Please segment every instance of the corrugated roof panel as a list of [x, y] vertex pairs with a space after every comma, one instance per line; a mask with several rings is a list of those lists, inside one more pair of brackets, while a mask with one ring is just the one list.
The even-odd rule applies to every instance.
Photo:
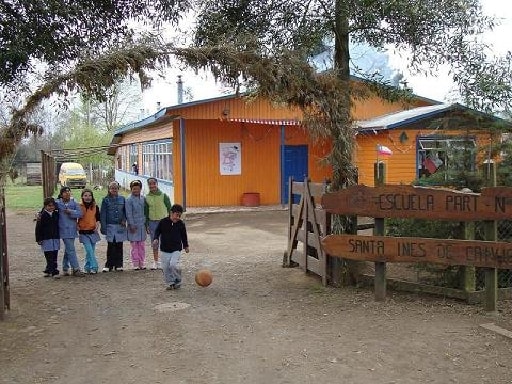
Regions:
[[427, 118], [446, 111], [460, 107], [458, 104], [442, 104], [430, 106], [420, 107], [389, 114], [384, 115], [379, 117], [364, 121], [358, 121], [354, 123], [358, 131], [367, 131], [371, 130], [375, 131], [395, 128], [403, 125], [410, 124], [419, 120]]

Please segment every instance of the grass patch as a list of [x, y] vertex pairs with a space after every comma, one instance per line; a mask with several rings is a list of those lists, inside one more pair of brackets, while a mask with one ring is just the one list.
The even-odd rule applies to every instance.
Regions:
[[19, 210], [33, 210], [35, 211], [41, 209], [43, 200], [44, 199], [42, 186], [26, 186], [7, 183], [4, 189], [5, 195], [5, 204], [8, 209]]
[[322, 294], [326, 292], [326, 287], [325, 287], [321, 285], [314, 285], [308, 288], [312, 294]]
[[[42, 186], [29, 186], [18, 184], [14, 184], [8, 182], [4, 189], [5, 195], [5, 203], [7, 208], [11, 210], [24, 211], [37, 211], [41, 209], [43, 204], [43, 190]], [[105, 189], [100, 191], [93, 191], [96, 202], [100, 205], [104, 196], [108, 193]], [[81, 189], [71, 189], [72, 196], [75, 200], [80, 201]], [[125, 190], [120, 190], [119, 193], [125, 197], [129, 195], [129, 192]], [[55, 189], [53, 196], [56, 198], [60, 189]]]

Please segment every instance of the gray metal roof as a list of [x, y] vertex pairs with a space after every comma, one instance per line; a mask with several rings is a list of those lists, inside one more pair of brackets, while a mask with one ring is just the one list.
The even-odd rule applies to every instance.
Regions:
[[368, 131], [375, 131], [391, 129], [410, 124], [439, 114], [450, 110], [459, 109], [467, 109], [459, 104], [455, 103], [456, 104], [442, 104], [415, 108], [380, 116], [367, 120], [354, 122], [356, 129], [361, 132]]
[[[166, 118], [166, 115], [169, 116], [168, 112], [172, 112], [173, 110], [190, 107], [210, 102], [234, 98], [238, 97], [240, 95], [232, 94], [233, 95], [228, 95], [194, 101], [183, 103], [168, 107], [163, 108], [154, 114], [147, 117], [139, 121], [127, 124], [115, 130], [115, 135], [120, 134], [154, 125], [156, 123], [161, 123], [162, 119]], [[179, 116], [175, 115], [170, 120], [177, 118]]]

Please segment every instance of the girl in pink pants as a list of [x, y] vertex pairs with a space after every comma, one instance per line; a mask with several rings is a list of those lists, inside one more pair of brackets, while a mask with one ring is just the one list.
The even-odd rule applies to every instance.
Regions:
[[147, 234], [146, 235], [144, 208], [145, 200], [141, 194], [142, 186], [142, 182], [139, 180], [133, 180], [130, 184], [131, 195], [126, 198], [125, 206], [128, 228], [128, 239], [131, 245], [131, 255], [133, 267], [136, 270], [146, 269], [145, 264], [145, 242]]

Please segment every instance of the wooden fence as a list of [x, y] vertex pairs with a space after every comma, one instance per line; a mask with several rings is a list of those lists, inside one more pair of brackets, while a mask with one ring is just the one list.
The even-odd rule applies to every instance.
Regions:
[[53, 196], [55, 190], [57, 186], [56, 164], [54, 156], [45, 152], [46, 151], [41, 151], [42, 165], [42, 176], [43, 194], [43, 198]]
[[[497, 220], [510, 219], [512, 212], [512, 188], [494, 187], [494, 167], [487, 167], [483, 174], [489, 185], [482, 193], [468, 193], [445, 189], [404, 186], [385, 186], [382, 181], [386, 170], [380, 163], [380, 183], [374, 188], [358, 185], [332, 193], [327, 192], [327, 185], [320, 183], [289, 181], [289, 217], [287, 249], [283, 261], [283, 266], [288, 267], [298, 266], [306, 272], [310, 272], [320, 276], [323, 286], [336, 281], [341, 259], [374, 262], [375, 276], [371, 278], [375, 288], [375, 300], [385, 300], [387, 283], [397, 289], [438, 294], [474, 302], [483, 301], [486, 310], [495, 312], [498, 298], [497, 269], [512, 269], [512, 242], [497, 242]], [[388, 262], [421, 263], [433, 263], [445, 266], [460, 266], [463, 289], [449, 288], [395, 280], [386, 278], [386, 266]], [[462, 230], [460, 239], [438, 239], [395, 237], [386, 237], [385, 218], [413, 218], [459, 222]], [[355, 234], [333, 235], [331, 229], [332, 214], [373, 218], [371, 223], [356, 226], [358, 230], [373, 228], [373, 236], [359, 236]], [[468, 230], [474, 221], [483, 221], [485, 241], [475, 241], [473, 232]], [[476, 291], [474, 283], [476, 267], [483, 269], [485, 274], [485, 291]], [[510, 289], [506, 288], [499, 291], [504, 297], [508, 297]], [[368, 281], [368, 276], [360, 276], [359, 281]], [[301, 196], [297, 205], [292, 198]]]
[[[386, 293], [386, 262], [411, 262], [434, 263], [449, 266], [464, 266], [470, 268], [479, 267], [485, 269], [485, 310], [495, 311], [497, 298], [497, 269], [512, 269], [512, 242], [497, 242], [497, 220], [510, 219], [512, 212], [512, 187], [489, 187], [484, 189], [482, 193], [467, 193], [459, 191], [408, 186], [391, 186], [379, 185], [372, 187], [357, 185], [343, 190], [322, 195], [321, 206], [330, 213], [344, 215], [363, 215], [376, 218], [373, 236], [342, 235], [330, 235], [322, 238], [322, 245], [325, 252], [332, 256], [355, 260], [373, 261], [375, 265], [375, 276], [374, 283], [376, 300], [384, 300]], [[385, 237], [385, 218], [411, 218], [429, 220], [440, 220], [461, 222], [484, 221], [485, 229], [485, 241], [477, 241], [466, 239], [437, 239], [398, 237]], [[494, 166], [487, 166], [487, 173], [483, 179], [490, 180], [489, 185], [493, 185]]]

